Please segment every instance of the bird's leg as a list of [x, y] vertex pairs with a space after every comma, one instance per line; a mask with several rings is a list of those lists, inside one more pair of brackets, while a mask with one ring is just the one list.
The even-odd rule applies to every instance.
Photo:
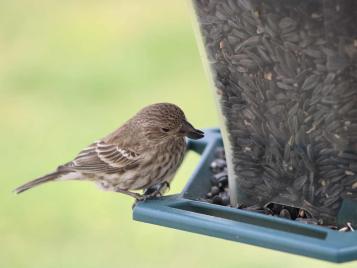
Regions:
[[125, 190], [121, 190], [123, 189], [116, 188], [115, 191], [116, 192], [122, 193], [130, 196], [135, 198], [135, 199], [140, 201], [141, 200], [143, 199], [143, 195], [141, 195], [137, 193], [132, 192]]
[[152, 186], [144, 191], [143, 197], [146, 199], [153, 198], [151, 197], [161, 196], [162, 194], [162, 190], [169, 188], [170, 190], [170, 186], [169, 182], [165, 181], [163, 182], [162, 182]]

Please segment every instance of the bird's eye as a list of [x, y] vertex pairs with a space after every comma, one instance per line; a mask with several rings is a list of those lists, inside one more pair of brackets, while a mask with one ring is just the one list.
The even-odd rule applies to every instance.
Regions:
[[169, 129], [167, 128], [162, 128], [162, 131], [165, 132], [169, 132]]

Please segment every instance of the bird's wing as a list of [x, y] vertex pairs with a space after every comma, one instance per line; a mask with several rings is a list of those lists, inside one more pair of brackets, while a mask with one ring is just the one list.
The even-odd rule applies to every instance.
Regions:
[[91, 173], [101, 172], [106, 173], [119, 173], [137, 166], [141, 158], [139, 154], [133, 151], [126, 148], [122, 148], [116, 144], [110, 144], [103, 141], [99, 141], [92, 144], [88, 147], [82, 150], [77, 156], [74, 160], [65, 165], [65, 167], [75, 170]]

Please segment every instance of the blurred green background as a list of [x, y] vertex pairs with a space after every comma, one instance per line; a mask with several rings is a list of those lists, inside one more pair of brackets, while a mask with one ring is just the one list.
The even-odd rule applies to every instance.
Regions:
[[[117, 127], [142, 107], [150, 103], [166, 101], [175, 103], [182, 107], [193, 125], [203, 128], [218, 125], [214, 101], [201, 62], [192, 28], [190, 8], [187, 2], [157, 0], [147, 1], [129, 0], [105, 1], [5, 0], [0, 2], [0, 158], [1, 165], [0, 196], [0, 268], [106, 267], [283, 267], [336, 267], [328, 263], [231, 242], [132, 221], [131, 216], [132, 199], [119, 194], [103, 192], [90, 183], [78, 182], [54, 183], [40, 187], [17, 197], [10, 191], [23, 182], [52, 170], [59, 164], [69, 160], [83, 147]], [[180, 191], [197, 163], [198, 156], [189, 154], [172, 185], [172, 192]], [[349, 263], [338, 267], [355, 267], [356, 263]]]

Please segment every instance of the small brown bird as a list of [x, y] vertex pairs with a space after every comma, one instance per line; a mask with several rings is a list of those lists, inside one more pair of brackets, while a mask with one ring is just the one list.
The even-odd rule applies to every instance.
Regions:
[[[104, 189], [126, 194], [140, 200], [158, 195], [168, 186], [182, 161], [186, 150], [185, 136], [194, 139], [199, 139], [205, 136], [203, 132], [193, 127], [187, 120], [183, 112], [178, 106], [168, 103], [157, 103], [144, 108], [122, 126], [102, 139], [93, 143], [81, 151], [74, 160], [58, 167], [56, 171], [31, 181], [15, 189], [15, 193], [21, 193], [35, 186], [51, 181], [80, 180], [87, 180], [95, 182]], [[147, 190], [143, 196], [131, 190]]]

